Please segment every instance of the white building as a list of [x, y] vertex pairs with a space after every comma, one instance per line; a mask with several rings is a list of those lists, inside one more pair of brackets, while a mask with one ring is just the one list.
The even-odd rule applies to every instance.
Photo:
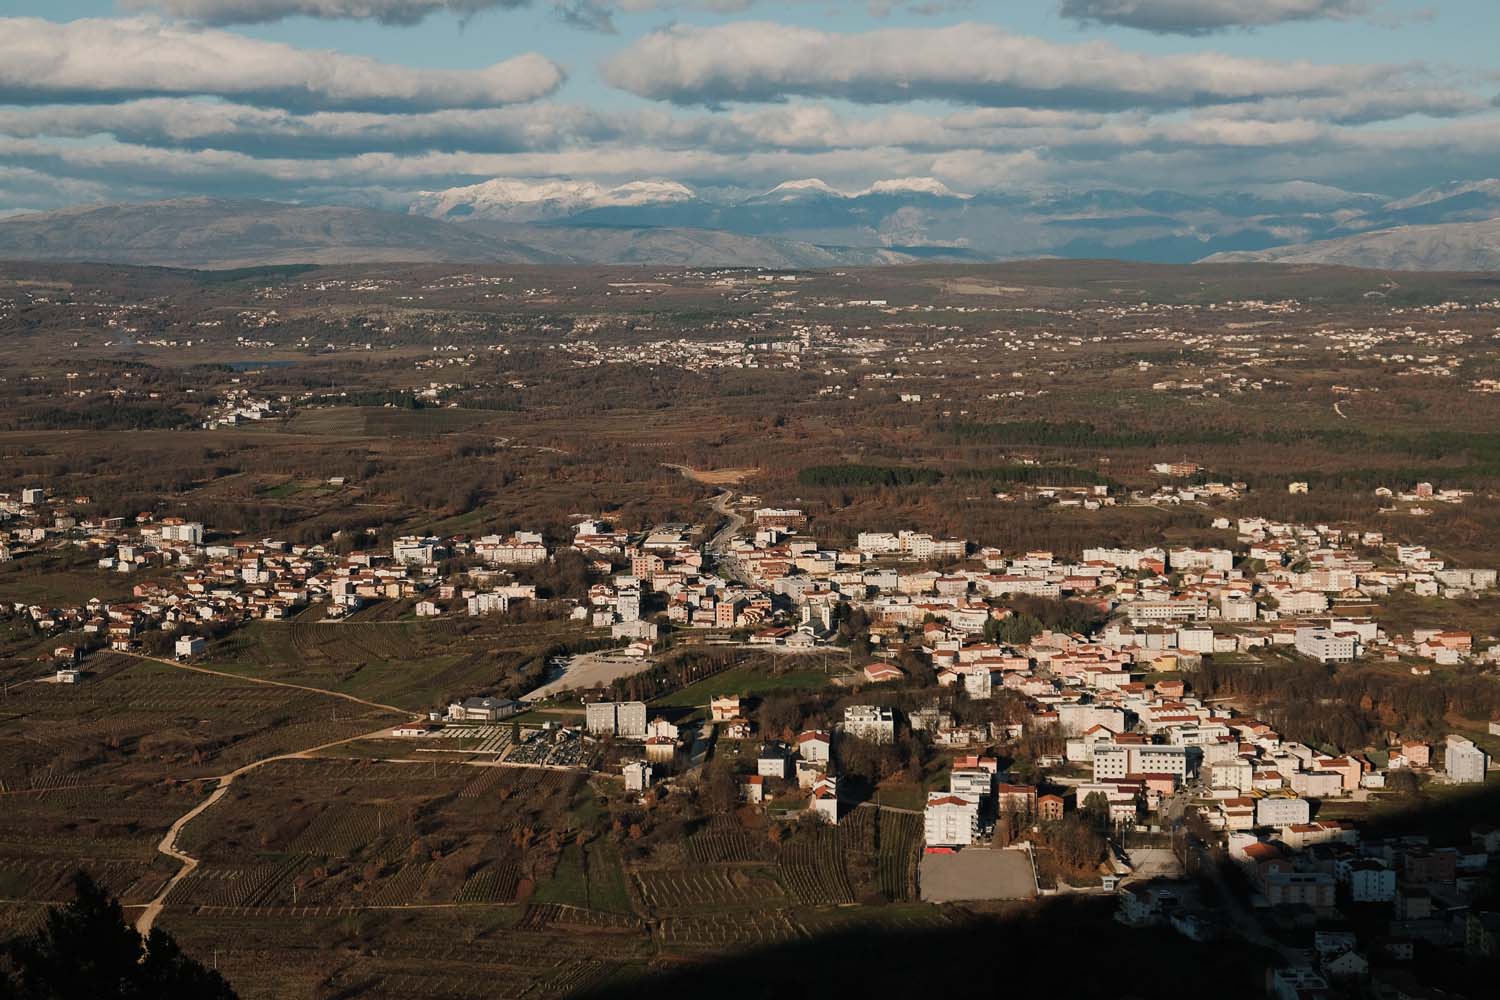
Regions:
[[508, 596], [494, 591], [475, 594], [467, 599], [467, 611], [470, 616], [478, 616], [493, 613], [504, 613], [508, 610], [509, 600]]
[[1166, 563], [1167, 557], [1165, 550], [1155, 547], [1142, 549], [1087, 548], [1082, 551], [1082, 561], [1086, 563], [1097, 562], [1105, 563], [1124, 570], [1138, 570], [1144, 561]]
[[1189, 775], [1189, 748], [1184, 746], [1172, 746], [1145, 744], [1123, 744], [1107, 743], [1094, 746], [1093, 752], [1094, 778], [1096, 782], [1111, 778], [1122, 779], [1132, 775], [1159, 774], [1171, 774], [1183, 780]]
[[1232, 570], [1234, 561], [1233, 553], [1223, 549], [1189, 549], [1185, 548], [1169, 551], [1169, 565], [1174, 571], [1197, 570], [1207, 570], [1226, 573]]
[[819, 731], [806, 731], [799, 735], [797, 741], [797, 749], [800, 757], [805, 761], [826, 764], [830, 761], [831, 739], [827, 733]]
[[650, 787], [652, 779], [652, 766], [644, 761], [631, 761], [622, 766], [626, 792], [643, 792]]
[[597, 702], [586, 705], [586, 727], [590, 733], [639, 739], [645, 736], [647, 729], [647, 714], [645, 702]]
[[1302, 627], [1295, 631], [1294, 647], [1297, 652], [1324, 663], [1354, 660], [1359, 654], [1359, 639], [1356, 632], [1336, 632], [1330, 629], [1317, 627]]
[[893, 710], [889, 707], [868, 705], [852, 705], [845, 709], [843, 728], [844, 734], [875, 743], [884, 744], [894, 743], [895, 738], [895, 723]]
[[205, 650], [206, 644], [203, 638], [194, 636], [184, 636], [177, 638], [174, 647], [176, 657], [191, 657], [201, 655]]
[[1269, 796], [1256, 800], [1256, 822], [1257, 826], [1282, 827], [1308, 823], [1310, 819], [1310, 804], [1307, 799], [1278, 796]]
[[203, 542], [204, 530], [203, 524], [196, 522], [181, 522], [179, 523], [163, 523], [161, 527], [161, 537], [163, 541], [177, 541], [200, 546]]
[[809, 811], [821, 817], [830, 824], [837, 824], [839, 816], [838, 779], [832, 776], [822, 776], [814, 783], [809, 804]]
[[436, 545], [433, 540], [407, 536], [396, 540], [392, 546], [392, 556], [396, 562], [409, 565], [430, 565], [435, 561]]
[[950, 793], [964, 798], [982, 801], [994, 794], [995, 774], [986, 768], [961, 768], [953, 770], [950, 774]]
[[973, 843], [978, 834], [979, 826], [979, 799], [944, 792], [929, 792], [924, 815], [925, 844], [930, 847], [963, 847]]
[[1467, 738], [1457, 734], [1450, 734], [1446, 740], [1445, 772], [1452, 783], [1485, 783], [1489, 762], [1489, 755]]
[[1394, 870], [1377, 859], [1360, 859], [1348, 864], [1341, 874], [1346, 875], [1352, 902], [1390, 902], [1394, 900], [1396, 891], [1396, 874]]

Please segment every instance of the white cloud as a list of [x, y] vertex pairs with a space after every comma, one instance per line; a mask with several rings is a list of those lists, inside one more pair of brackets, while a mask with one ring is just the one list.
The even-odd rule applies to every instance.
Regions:
[[322, 19], [344, 19], [371, 20], [386, 24], [405, 25], [416, 24], [431, 14], [443, 12], [466, 16], [496, 8], [516, 8], [530, 6], [533, 0], [123, 0], [124, 9], [156, 11], [203, 24], [219, 25], [265, 23], [298, 16]]
[[1258, 27], [1287, 22], [1350, 17], [1369, 13], [1376, 5], [1370, 0], [1062, 0], [1059, 13], [1075, 20], [1125, 26], [1154, 32], [1198, 35], [1228, 29]]
[[417, 109], [487, 107], [534, 100], [554, 91], [565, 78], [561, 67], [532, 52], [477, 70], [414, 69], [338, 52], [302, 49], [213, 29], [195, 29], [148, 19], [87, 19], [64, 23], [28, 18], [0, 19], [0, 102], [24, 104], [89, 100], [117, 100], [150, 95], [209, 95], [244, 99], [256, 104], [292, 108]]
[[1402, 69], [1385, 66], [1334, 66], [1244, 58], [1211, 53], [1157, 56], [1131, 52], [1107, 43], [1060, 44], [1010, 33], [995, 26], [971, 23], [931, 29], [893, 28], [854, 34], [838, 34], [768, 22], [739, 22], [712, 27], [674, 26], [646, 35], [604, 62], [604, 75], [611, 84], [641, 96], [683, 104], [778, 101], [794, 96], [839, 98], [862, 103], [893, 103], [928, 99], [980, 105], [1109, 110], [1205, 106], [1274, 97], [1338, 94], [1401, 82]]

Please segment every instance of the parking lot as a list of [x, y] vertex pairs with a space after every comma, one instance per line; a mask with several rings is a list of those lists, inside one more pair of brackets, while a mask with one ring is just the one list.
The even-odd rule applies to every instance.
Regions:
[[927, 854], [922, 857], [919, 867], [919, 886], [921, 899], [930, 902], [946, 902], [968, 900], [1029, 900], [1036, 896], [1036, 888], [1031, 859], [1027, 852], [1020, 850], [998, 850], [970, 847], [953, 854]]

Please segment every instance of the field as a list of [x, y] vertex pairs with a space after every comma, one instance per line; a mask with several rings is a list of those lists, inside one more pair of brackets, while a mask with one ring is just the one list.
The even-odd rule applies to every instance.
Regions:
[[217, 669], [245, 676], [302, 684], [416, 711], [447, 704], [449, 698], [492, 689], [504, 683], [515, 666], [557, 644], [592, 638], [598, 634], [570, 623], [506, 624], [483, 620], [375, 621], [357, 618], [346, 622], [257, 622], [239, 630], [212, 651], [208, 663]]
[[653, 701], [653, 706], [663, 708], [684, 708], [706, 706], [713, 697], [736, 694], [752, 697], [781, 692], [822, 688], [830, 684], [832, 676], [820, 669], [794, 668], [780, 674], [772, 674], [763, 670], [748, 668], [732, 668], [714, 676], [679, 689]]
[[[843, 773], [854, 796], [835, 828], [801, 819], [799, 797], [779, 794], [766, 811], [737, 807], [721, 764], [749, 768], [757, 742], [725, 743], [707, 765], [643, 796], [624, 794], [618, 764], [640, 750], [624, 741], [511, 732], [581, 721], [578, 703], [551, 704], [462, 738], [394, 739], [390, 727], [474, 694], [517, 698], [543, 684], [550, 657], [604, 648], [609, 632], [569, 618], [630, 569], [628, 554], [574, 550], [579, 523], [604, 520], [637, 541], [664, 523], [718, 527], [724, 490], [738, 511], [794, 506], [819, 549], [847, 549], [860, 531], [919, 530], [1016, 553], [1042, 549], [1072, 559], [1087, 545], [1234, 545], [1218, 518], [1258, 517], [1382, 530], [1389, 541], [1423, 542], [1450, 566], [1500, 566], [1500, 399], [1492, 277], [1412, 275], [1396, 286], [1381, 275], [1322, 268], [1163, 268], [1107, 263], [1025, 263], [804, 273], [774, 284], [753, 273], [652, 269], [650, 297], [617, 294], [620, 269], [413, 265], [322, 268], [209, 280], [186, 272], [63, 265], [12, 265], [0, 279], [0, 366], [0, 451], [8, 500], [0, 607], [0, 936], [32, 926], [82, 864], [140, 914], [180, 868], [156, 849], [174, 822], [214, 795], [176, 840], [196, 863], [165, 898], [159, 924], [253, 1000], [560, 997], [621, 985], [671, 991], [758, 982], [781, 962], [821, 972], [825, 942], [913, 943], [893, 956], [913, 968], [974, 927], [964, 906], [920, 902], [921, 810], [928, 785], [944, 782], [946, 753], [914, 739]], [[325, 621], [322, 601], [286, 621], [239, 621], [258, 584], [223, 581], [200, 671], [126, 653], [92, 652], [80, 685], [41, 683], [57, 645], [101, 641], [76, 625], [104, 612], [86, 601], [150, 604], [143, 651], [200, 624], [174, 615], [199, 568], [246, 546], [289, 552], [317, 574], [386, 570], [397, 538], [442, 535], [448, 549], [396, 599], [373, 599], [344, 621]], [[759, 732], [826, 725], [862, 685], [848, 672], [870, 652], [852, 609], [837, 608], [835, 649], [804, 656], [722, 641], [719, 631], [669, 627], [668, 587], [645, 597], [643, 615], [663, 625], [665, 651], [616, 690], [687, 726], [715, 695], [743, 695]], [[505, 575], [538, 591], [503, 615], [470, 618], [437, 588], [479, 586], [473, 537], [540, 532], [553, 558]], [[1500, 601], [1420, 599], [1402, 593], [1368, 607], [1386, 631], [1459, 627], [1492, 644]], [[220, 555], [168, 552], [140, 530], [169, 516], [201, 521]], [[1480, 668], [1411, 678], [1404, 664], [1370, 665], [1380, 681], [1477, 690]], [[1420, 513], [1375, 493], [1422, 482], [1470, 492]], [[1282, 657], [1207, 662], [1192, 683], [1228, 685], [1252, 663], [1313, 675]], [[1411, 698], [1392, 696], [1354, 714], [1384, 730], [1409, 730]], [[1113, 507], [1063, 506], [1041, 487], [1106, 484]], [[227, 401], [249, 397], [272, 408], [267, 419], [208, 429]], [[1241, 482], [1234, 499], [1180, 502], [1161, 486]], [[733, 634], [800, 621], [795, 602], [775, 593], [769, 620], [745, 613]], [[15, 491], [39, 484], [57, 499], [45, 517], [24, 512]], [[97, 568], [121, 548], [140, 550], [129, 574]], [[810, 332], [795, 352], [761, 349], [792, 329]], [[934, 692], [887, 688], [904, 714]], [[1438, 706], [1433, 732], [1478, 724]], [[1194, 462], [1193, 475], [1169, 481], [1154, 464]], [[991, 929], [954, 967], [1011, 935]], [[417, 619], [415, 603], [434, 596], [444, 616]], [[490, 294], [523, 279], [547, 294]]]

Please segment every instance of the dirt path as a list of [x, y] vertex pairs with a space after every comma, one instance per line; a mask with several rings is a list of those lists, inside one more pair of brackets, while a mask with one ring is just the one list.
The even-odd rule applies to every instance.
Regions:
[[321, 751], [360, 740], [379, 736], [388, 732], [391, 727], [387, 726], [372, 732], [329, 742], [299, 751], [275, 755], [252, 762], [215, 779], [217, 783], [213, 792], [174, 822], [157, 846], [159, 852], [179, 862], [181, 867], [152, 901], [145, 906], [135, 925], [137, 932], [144, 936], [149, 934], [156, 920], [164, 908], [167, 898], [180, 882], [196, 869], [199, 860], [176, 847], [177, 841], [185, 826], [223, 798], [236, 778], [272, 762], [290, 759], [306, 758]]
[[157, 663], [188, 671], [246, 682], [326, 695], [368, 707], [409, 716], [416, 714], [414, 710], [371, 701], [341, 692], [316, 687], [254, 677], [192, 665], [173, 660], [140, 653], [125, 653], [125, 655], [138, 659]]

